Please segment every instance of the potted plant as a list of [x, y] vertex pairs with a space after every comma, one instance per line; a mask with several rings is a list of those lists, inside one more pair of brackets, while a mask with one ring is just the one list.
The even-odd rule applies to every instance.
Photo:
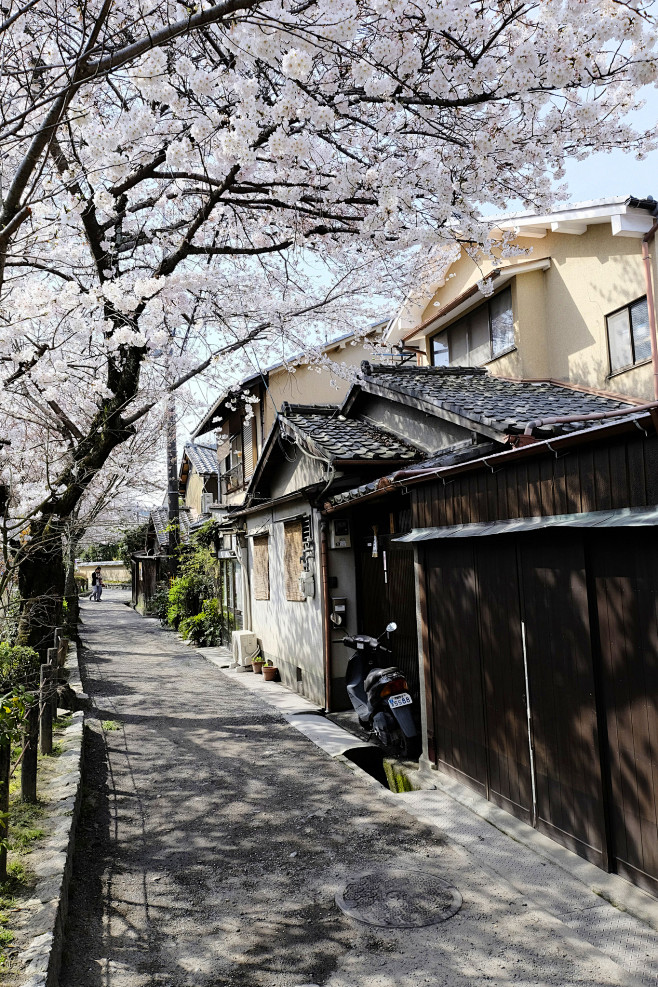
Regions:
[[256, 655], [252, 660], [252, 671], [257, 674], [261, 674], [264, 663], [264, 658], [260, 655]]
[[278, 673], [278, 668], [274, 666], [271, 660], [268, 659], [264, 661], [262, 673], [266, 681], [274, 681]]

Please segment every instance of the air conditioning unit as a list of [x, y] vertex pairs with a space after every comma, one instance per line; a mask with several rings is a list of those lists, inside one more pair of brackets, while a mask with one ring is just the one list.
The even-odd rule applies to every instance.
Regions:
[[258, 643], [257, 638], [254, 632], [247, 630], [232, 631], [232, 642], [233, 664], [237, 669], [245, 671], [251, 667], [252, 658], [256, 653], [258, 649]]

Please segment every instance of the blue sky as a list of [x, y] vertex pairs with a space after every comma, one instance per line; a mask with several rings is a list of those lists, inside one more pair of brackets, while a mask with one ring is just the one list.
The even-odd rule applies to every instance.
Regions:
[[[640, 197], [651, 195], [658, 200], [658, 151], [650, 152], [643, 161], [638, 161], [628, 152], [616, 151], [609, 154], [595, 154], [583, 161], [567, 162], [566, 179], [569, 189], [568, 200], [574, 202], [629, 194]], [[647, 86], [644, 92], [645, 106], [631, 117], [637, 129], [655, 129], [658, 123], [658, 91]]]

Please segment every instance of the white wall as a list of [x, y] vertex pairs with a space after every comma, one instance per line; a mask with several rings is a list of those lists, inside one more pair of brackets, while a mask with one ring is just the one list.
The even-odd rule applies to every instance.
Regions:
[[[285, 596], [284, 545], [284, 529], [283, 520], [304, 513], [312, 513], [307, 500], [301, 498], [247, 517], [247, 535], [269, 533], [269, 554], [270, 600], [255, 600], [251, 587], [251, 627], [258, 639], [265, 657], [270, 658], [279, 669], [282, 680], [287, 687], [300, 692], [324, 707], [324, 687], [320, 549], [320, 536], [317, 512], [313, 512], [315, 559], [313, 566], [315, 577], [315, 596], [304, 601], [288, 601]], [[253, 537], [248, 537], [249, 566], [253, 574]]]

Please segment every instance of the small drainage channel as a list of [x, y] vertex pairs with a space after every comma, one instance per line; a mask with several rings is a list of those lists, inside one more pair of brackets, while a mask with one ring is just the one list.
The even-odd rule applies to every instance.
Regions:
[[382, 748], [372, 742], [368, 734], [350, 721], [345, 713], [326, 715], [323, 710], [318, 709], [310, 711], [300, 711], [288, 715], [287, 719], [310, 739], [333, 757], [343, 758], [365, 773], [382, 786], [395, 794], [415, 789], [410, 777], [415, 769], [411, 763], [397, 761]]
[[384, 752], [373, 746], [360, 746], [344, 750], [343, 756], [383, 786], [389, 788], [389, 783], [386, 771], [384, 765]]

